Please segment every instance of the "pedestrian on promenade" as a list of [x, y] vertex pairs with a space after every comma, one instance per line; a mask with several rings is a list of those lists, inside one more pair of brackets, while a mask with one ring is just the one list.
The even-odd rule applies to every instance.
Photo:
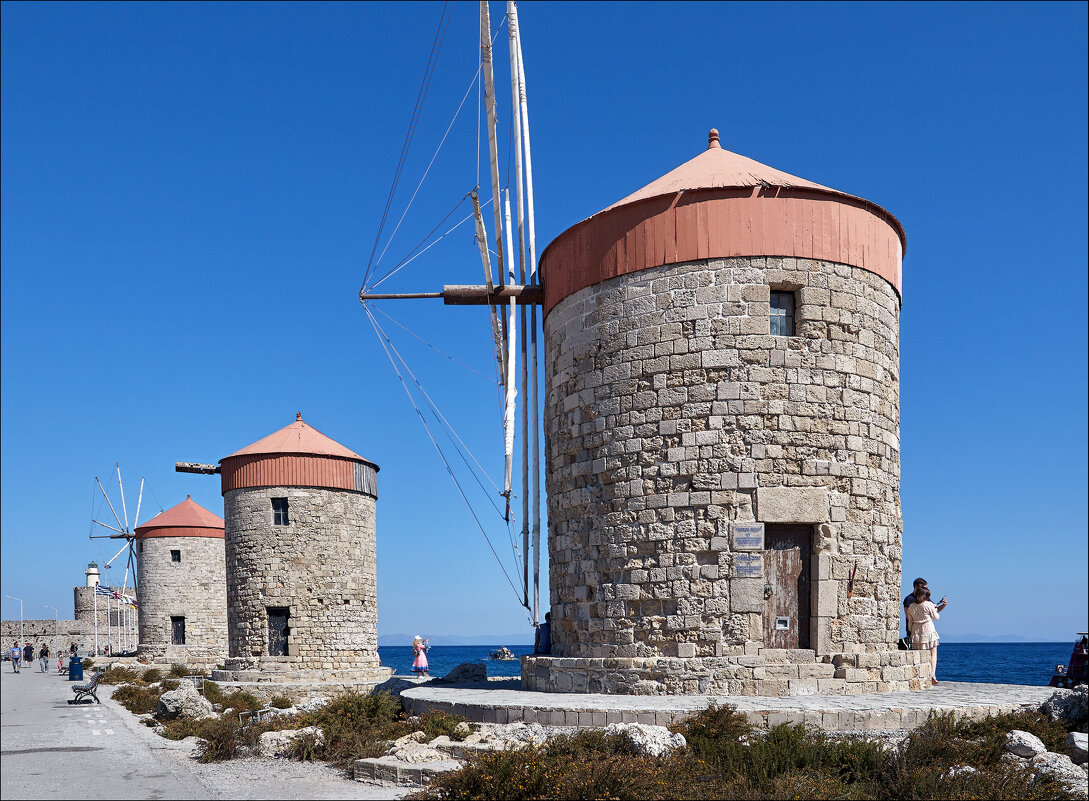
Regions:
[[551, 653], [551, 637], [550, 628], [551, 614], [549, 612], [545, 614], [545, 621], [538, 626], [535, 636], [534, 650], [533, 654], [548, 655]]
[[429, 677], [429, 667], [426, 653], [429, 649], [429, 640], [416, 635], [413, 641], [413, 654], [414, 658], [412, 666], [412, 671], [418, 676]]
[[16, 640], [9, 654], [12, 664], [14, 673], [20, 673], [20, 663], [22, 656], [22, 650]]
[[40, 672], [44, 673], [48, 672], [48, 665], [50, 653], [47, 645], [43, 643], [39, 651], [39, 656]]
[[28, 666], [32, 664], [34, 660], [34, 649], [29, 641], [25, 643], [23, 651], [23, 664]]
[[[903, 606], [906, 622], [906, 635], [905, 640], [910, 644], [912, 633], [912, 622], [907, 613], [908, 608], [916, 601], [916, 595], [921, 588], [928, 587], [927, 581], [921, 577], [915, 579], [913, 583], [913, 592], [904, 598], [903, 602]], [[939, 613], [946, 607], [947, 603], [946, 597], [944, 595], [936, 607]]]
[[938, 607], [930, 601], [930, 590], [924, 585], [914, 592], [914, 602], [908, 608], [907, 612], [913, 650], [926, 650], [930, 652], [931, 675], [931, 681], [933, 685], [939, 684], [936, 678], [937, 650], [939, 637], [934, 626], [933, 622], [939, 619]]

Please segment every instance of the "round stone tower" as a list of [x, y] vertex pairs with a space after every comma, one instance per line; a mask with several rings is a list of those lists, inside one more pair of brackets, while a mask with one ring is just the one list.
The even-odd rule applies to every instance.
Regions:
[[222, 663], [227, 655], [227, 622], [223, 519], [192, 501], [188, 495], [186, 500], [137, 527], [135, 531], [139, 585], [139, 633], [138, 656], [168, 663], [215, 665]]
[[273, 674], [285, 681], [324, 681], [363, 682], [384, 680], [392, 671], [381, 667], [377, 651], [376, 482], [377, 466], [304, 423], [300, 413], [294, 423], [221, 460], [226, 530], [226, 578], [230, 656], [222, 679], [267, 681]]
[[711, 693], [776, 695], [887, 690], [924, 686], [917, 655], [897, 651], [901, 554], [898, 325], [904, 232], [895, 217], [871, 202], [792, 176], [721, 148], [713, 129], [706, 150], [658, 180], [560, 235], [541, 256], [545, 301], [545, 421], [553, 655], [523, 661], [523, 683], [534, 689], [640, 693]]

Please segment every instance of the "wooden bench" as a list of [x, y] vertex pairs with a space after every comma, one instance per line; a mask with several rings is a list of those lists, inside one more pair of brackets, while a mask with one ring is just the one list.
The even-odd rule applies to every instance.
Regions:
[[101, 703], [97, 695], [97, 689], [105, 672], [100, 670], [93, 677], [90, 682], [80, 685], [76, 685], [71, 688], [75, 694], [75, 698], [68, 700], [69, 704], [91, 703], [90, 699], [93, 699], [95, 703]]

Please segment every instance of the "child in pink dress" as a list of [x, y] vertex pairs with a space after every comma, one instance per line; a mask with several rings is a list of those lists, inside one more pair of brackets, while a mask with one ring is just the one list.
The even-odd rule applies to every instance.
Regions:
[[429, 648], [428, 639], [422, 639], [418, 634], [413, 641], [413, 650], [414, 660], [412, 666], [412, 671], [419, 676], [424, 676], [429, 677], [429, 668], [426, 653]]

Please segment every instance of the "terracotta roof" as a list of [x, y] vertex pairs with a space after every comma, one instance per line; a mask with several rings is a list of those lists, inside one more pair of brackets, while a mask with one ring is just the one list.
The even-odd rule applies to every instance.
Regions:
[[222, 518], [193, 501], [189, 495], [186, 500], [167, 510], [162, 512], [136, 528], [135, 532], [138, 537], [143, 533], [151, 529], [170, 528], [203, 528], [224, 530], [224, 522]]
[[242, 456], [273, 454], [301, 454], [338, 457], [362, 461], [367, 460], [305, 423], [299, 412], [295, 422], [230, 455], [224, 459]]
[[611, 205], [605, 211], [653, 197], [700, 189], [714, 189], [756, 187], [776, 187], [810, 189], [855, 198], [848, 194], [781, 171], [752, 159], [724, 149], [720, 146], [718, 130], [711, 128], [707, 149], [703, 152], [630, 195]]

